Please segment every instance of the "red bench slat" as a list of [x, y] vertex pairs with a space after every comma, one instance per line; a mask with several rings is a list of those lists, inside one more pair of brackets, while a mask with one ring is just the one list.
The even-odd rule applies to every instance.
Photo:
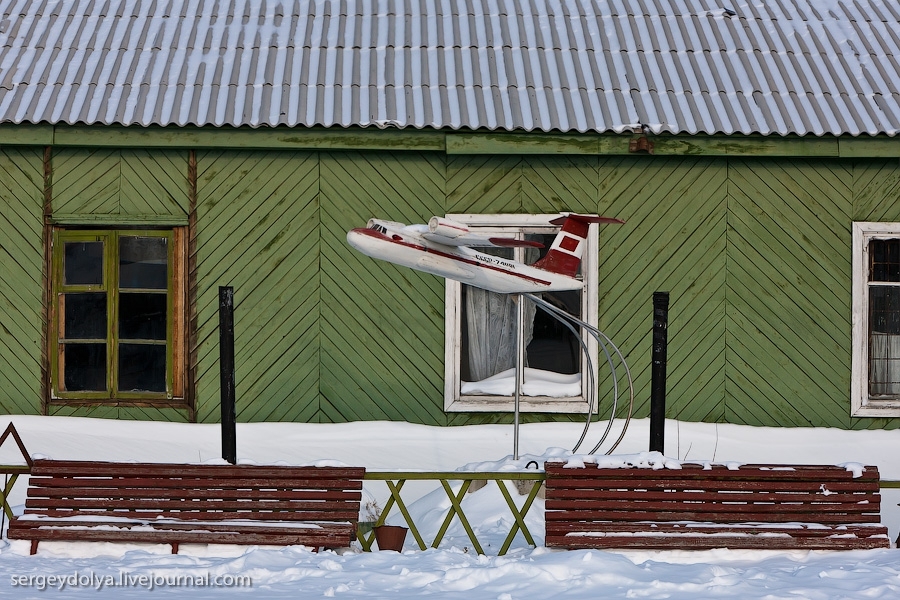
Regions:
[[119, 463], [39, 460], [34, 463], [26, 501], [25, 516], [12, 520], [8, 530], [8, 538], [32, 540], [32, 554], [42, 540], [122, 541], [169, 543], [176, 552], [180, 543], [266, 544], [275, 545], [300, 544], [317, 548], [347, 546], [355, 536], [365, 469], [352, 467], [281, 467], [246, 465], [191, 465], [152, 463]]
[[743, 465], [738, 469], [690, 464], [674, 469], [576, 467], [570, 469], [559, 463], [546, 463], [546, 546], [570, 548], [764, 548], [819, 548], [826, 549], [891, 547], [886, 528], [880, 524], [879, 474], [876, 467], [866, 467], [861, 477], [842, 467], [815, 465]]

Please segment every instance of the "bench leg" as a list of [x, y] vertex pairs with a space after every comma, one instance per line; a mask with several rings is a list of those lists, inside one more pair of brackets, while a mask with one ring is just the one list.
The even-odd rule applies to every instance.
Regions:
[[35, 555], [37, 551], [39, 540], [32, 540], [31, 545], [30, 551], [30, 555]]
[[173, 554], [177, 554], [179, 550], [179, 543], [175, 542], [176, 543], [171, 543], [171, 553]]

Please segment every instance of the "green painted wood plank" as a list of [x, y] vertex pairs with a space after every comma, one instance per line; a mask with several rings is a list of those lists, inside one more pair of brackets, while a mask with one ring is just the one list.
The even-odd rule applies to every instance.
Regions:
[[[418, 382], [433, 382], [443, 380], [443, 340], [432, 338], [429, 343], [419, 338], [420, 333], [405, 322], [408, 312], [399, 306], [396, 314], [390, 314], [386, 311], [373, 312], [368, 307], [345, 311], [335, 306], [348, 298], [323, 294], [323, 315], [326, 321], [332, 323], [341, 323], [342, 338], [346, 344], [360, 347], [357, 353], [368, 353], [370, 365], [384, 371], [390, 372], [392, 377], [410, 387], [417, 389], [427, 384]], [[435, 353], [438, 347], [441, 351], [439, 358]], [[352, 325], [354, 332], [345, 331]], [[323, 282], [326, 288], [328, 284], [327, 277]], [[370, 321], [377, 320], [377, 325]], [[438, 329], [432, 326], [431, 331]]]
[[[808, 136], [801, 137], [797, 136], [776, 137], [772, 136], [651, 136], [654, 143], [654, 154], [658, 156], [677, 155], [765, 156], [795, 156], [836, 157], [842, 154], [844, 139], [839, 147], [838, 137], [828, 136], [812, 138]], [[864, 150], [860, 148], [860, 153], [873, 150]], [[848, 142], [848, 151], [853, 144]]]
[[516, 156], [511, 157], [477, 156], [466, 155], [458, 157], [448, 157], [447, 170], [447, 213], [522, 213], [522, 186], [523, 170], [521, 158]]
[[322, 328], [322, 351], [323, 371], [321, 379], [322, 395], [344, 414], [350, 413], [356, 418], [364, 420], [384, 419], [432, 424], [442, 411], [442, 404], [435, 402], [431, 409], [419, 400], [422, 398], [435, 398], [437, 390], [417, 388], [418, 382], [412, 382], [395, 371], [385, 372], [377, 368], [371, 368], [372, 358], [358, 346], [332, 341], [340, 339], [339, 331], [331, 327], [331, 323], [325, 323]]
[[6, 146], [23, 145], [32, 145], [47, 146], [53, 144], [55, 127], [49, 124], [9, 123], [4, 123], [0, 125], [0, 145]]
[[[111, 126], [97, 127], [59, 124], [55, 126], [53, 143], [59, 146], [174, 148], [235, 148], [264, 150], [281, 149], [291, 150], [318, 149], [347, 150], [356, 149], [394, 151], [411, 149], [433, 151], [443, 151], [445, 134], [439, 131], [408, 129], [312, 128], [219, 128], [215, 127], [205, 128], [189, 126], [167, 128], [154, 126], [146, 127], [131, 127]], [[34, 139], [44, 139], [36, 134]]]
[[[823, 344], [818, 340], [823, 336], [816, 329], [815, 323], [807, 329], [796, 326], [801, 317], [775, 313], [765, 304], [768, 299], [760, 296], [758, 289], [754, 289], [747, 282], [752, 280], [750, 274], [744, 279], [739, 271], [734, 271], [734, 277], [729, 279], [729, 307], [733, 319], [738, 314], [755, 323], [755, 328], [750, 333], [759, 338], [758, 343], [765, 346], [763, 356], [781, 372], [790, 374], [791, 383], [802, 382], [802, 388], [793, 388], [797, 393], [795, 402], [806, 404], [813, 402], [822, 407], [826, 398], [845, 398], [850, 387], [849, 374], [849, 350], [845, 351], [844, 361], [836, 360], [833, 355], [822, 350]], [[848, 406], [841, 406], [837, 410], [844, 411]], [[819, 412], [828, 410], [820, 407]]]
[[140, 215], [132, 214], [124, 215], [120, 213], [101, 214], [95, 213], [74, 213], [56, 212], [50, 219], [51, 224], [65, 226], [102, 226], [107, 228], [121, 226], [134, 226], [152, 228], [164, 228], [189, 225], [189, 215], [154, 215], [144, 214]]
[[[834, 402], [835, 397], [846, 398], [846, 389], [837, 389], [820, 377], [814, 366], [809, 365], [810, 358], [793, 349], [779, 334], [776, 327], [767, 326], [766, 317], [745, 303], [750, 292], [741, 286], [741, 278], [729, 278], [728, 346], [729, 378], [758, 378], [757, 387], [762, 395], [754, 400], [762, 407], [764, 414], [756, 415], [762, 425], [775, 425], [788, 423], [792, 426], [835, 426], [848, 415], [849, 400]], [[736, 390], [732, 390], [730, 401], [742, 401]], [[773, 421], [772, 407], [778, 408], [779, 419]]]
[[594, 157], [524, 157], [522, 191], [524, 200], [523, 205], [526, 210], [535, 214], [545, 214], [564, 211], [587, 213], [593, 213], [596, 209], [598, 174], [598, 159]]
[[[773, 215], [764, 207], [767, 202], [761, 193], [745, 185], [741, 190], [745, 195], [732, 188], [734, 203], [731, 214], [742, 219], [733, 221], [735, 226], [740, 222], [744, 229], [753, 233], [753, 243], [778, 273], [791, 278], [791, 282], [784, 284], [803, 289], [817, 289], [824, 296], [820, 302], [817, 297], [809, 299], [828, 320], [840, 319], [834, 312], [838, 297], [848, 297], [850, 282], [849, 230], [843, 232], [843, 252], [837, 252], [821, 246], [817, 239], [806, 230], [803, 218], [792, 215], [787, 207], [779, 210], [780, 215]], [[749, 215], [743, 218], [743, 211], [747, 211]]]
[[119, 213], [119, 197], [121, 174], [119, 151], [78, 149], [66, 149], [55, 152], [52, 159], [54, 195], [53, 200], [53, 211], [73, 213]]
[[900, 141], [894, 136], [887, 136], [881, 135], [874, 137], [861, 136], [857, 138], [847, 136], [843, 136], [838, 139], [839, 151], [840, 156], [852, 158], [871, 158], [894, 157], [900, 156]]
[[[617, 332], [628, 340], [637, 333], [643, 318], [637, 311], [649, 303], [652, 292], [662, 290], [677, 294], [697, 275], [690, 271], [699, 257], [708, 251], [707, 247], [698, 247], [690, 235], [713, 228], [723, 228], [724, 190], [719, 184], [716, 174], [708, 169], [695, 170], [688, 168], [654, 176], [655, 187], [640, 190], [643, 194], [629, 198], [627, 206], [612, 207], [612, 212], [625, 218], [626, 225], [608, 228], [610, 235], [601, 258], [601, 315], [610, 315], [624, 327]], [[691, 197], [689, 189], [706, 189], [704, 194], [696, 194], [690, 202], [684, 201]], [[706, 202], [707, 196], [714, 201]]]
[[900, 171], [897, 167], [896, 161], [857, 161], [853, 167], [853, 196], [852, 219], [858, 221], [896, 221], [900, 220], [900, 185]]
[[518, 155], [539, 154], [598, 154], [600, 150], [600, 139], [598, 135], [568, 134], [521, 133], [511, 134], [499, 133], [455, 133], [446, 137], [446, 154], [466, 154], [470, 155], [483, 154], [491, 155], [514, 154]]
[[52, 416], [62, 416], [94, 418], [119, 419], [119, 410], [117, 407], [103, 406], [64, 406], [55, 404], [51, 404], [48, 410], [48, 414]]
[[[845, 250], [845, 241], [848, 229], [847, 223], [851, 210], [851, 198], [849, 185], [838, 186], [824, 184], [823, 180], [832, 174], [828, 168], [816, 168], [807, 163], [800, 164], [793, 162], [789, 167], [781, 163], [761, 161], [753, 165], [752, 171], [766, 186], [765, 193], [758, 196], [757, 200], [762, 208], [778, 222], [798, 219], [803, 224], [802, 231], [824, 252], [828, 252], [829, 245], [832, 252], [839, 253]], [[732, 169], [732, 175], [737, 171], [743, 175], [746, 182], [749, 178], [739, 169]], [[845, 173], [845, 178], [849, 179], [849, 173]]]
[[[729, 248], [739, 250], [740, 263], [753, 270], [753, 276], [759, 277], [766, 282], [769, 294], [778, 295], [787, 303], [778, 307], [778, 311], [788, 310], [808, 316], [810, 323], [841, 323], [849, 326], [849, 290], [844, 282], [838, 283], [831, 271], [841, 271], [833, 265], [829, 270], [827, 261], [820, 256], [820, 262], [813, 264], [806, 247], [800, 247], [791, 234], [774, 237], [777, 228], [765, 226], [766, 218], [762, 213], [747, 215], [736, 207], [731, 211], [730, 226], [735, 235], [729, 236]], [[838, 345], [846, 343], [846, 337], [835, 338]], [[832, 259], [843, 261], [843, 256]], [[806, 293], [811, 290], [816, 290], [815, 294]], [[833, 341], [827, 346], [834, 347]]]
[[[6, 238], [0, 247], [0, 259], [5, 269], [3, 276], [5, 286], [7, 286], [13, 302], [17, 299], [27, 306], [42, 305], [43, 295], [40, 288], [41, 280], [42, 264], [38, 259], [41, 255], [26, 243], [27, 238], [20, 234], [25, 233], [0, 219], [0, 230]], [[40, 232], [32, 232], [29, 237], [40, 237]]]
[[253, 330], [256, 324], [250, 318], [259, 314], [257, 307], [266, 308], [265, 304], [251, 305], [250, 310], [242, 311], [241, 329], [236, 341], [240, 348], [236, 355], [236, 362], [240, 363], [245, 370], [252, 371], [255, 378], [265, 378], [278, 362], [307, 347], [315, 348], [318, 335], [316, 324], [319, 318], [319, 295], [317, 292], [305, 299], [305, 302], [279, 305], [280, 314], [274, 316], [270, 327], [264, 329], [256, 328], [256, 334]]
[[182, 151], [177, 153], [170, 152], [129, 150], [122, 152], [122, 192], [123, 214], [166, 214], [187, 215], [188, 206], [187, 153]]
[[[260, 239], [260, 249], [275, 241], [279, 236], [290, 230], [290, 215], [296, 210], [295, 201], [305, 206], [315, 199], [315, 179], [308, 170], [297, 168], [295, 172], [287, 168], [287, 157], [283, 156], [275, 160], [271, 157], [266, 161], [253, 164], [252, 175], [245, 171], [242, 183], [235, 186], [229, 196], [215, 205], [201, 201], [198, 206], [198, 217], [218, 240], [213, 248], [203, 240], [201, 255], [204, 262], [224, 265], [232, 272], [243, 267], [253, 256], [244, 257], [239, 248], [246, 244], [245, 239]], [[218, 269], [218, 278], [225, 277], [224, 267]], [[241, 210], [241, 217], [236, 219], [234, 213]], [[315, 223], [307, 225], [311, 234]], [[234, 259], [238, 260], [234, 266], [230, 261]]]
[[38, 414], [41, 406], [41, 384], [42, 328], [41, 319], [43, 300], [41, 272], [43, 268], [43, 234], [42, 155], [39, 150], [17, 150], [4, 148], [0, 153], [0, 198], [4, 207], [0, 214], [0, 262], [2, 269], [0, 280], [0, 410], [8, 414]]
[[[165, 408], [143, 407], [122, 407], [117, 409], [116, 418], [122, 420], [129, 420], [186, 423], [188, 422], [188, 412], [186, 408]], [[207, 460], [214, 457], [198, 457], [198, 460]]]
[[[309, 326], [318, 320], [316, 275], [318, 256], [318, 161], [316, 155], [306, 154], [298, 166], [297, 156], [283, 153], [212, 152], [198, 156], [198, 221], [208, 234], [199, 239], [198, 266], [201, 273], [198, 289], [198, 418], [204, 421], [217, 421], [218, 392], [217, 287], [227, 283], [235, 286], [236, 354], [240, 417], [254, 421], [271, 419], [275, 409], [281, 410], [279, 418], [297, 419], [318, 413], [318, 365], [299, 374], [306, 391], [297, 388], [297, 376], [290, 371], [290, 361], [317, 355], [318, 332]], [[291, 406], [300, 393], [311, 401], [300, 415]], [[296, 282], [310, 286], [306, 292]], [[316, 349], [310, 356], [308, 348]]]

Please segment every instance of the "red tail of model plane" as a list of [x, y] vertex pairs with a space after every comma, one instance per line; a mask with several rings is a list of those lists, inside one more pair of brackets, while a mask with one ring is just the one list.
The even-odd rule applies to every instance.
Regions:
[[581, 261], [590, 223], [621, 224], [625, 222], [619, 219], [591, 215], [569, 214], [550, 221], [551, 224], [562, 226], [550, 249], [544, 257], [532, 265], [537, 268], [571, 277], [576, 276]]

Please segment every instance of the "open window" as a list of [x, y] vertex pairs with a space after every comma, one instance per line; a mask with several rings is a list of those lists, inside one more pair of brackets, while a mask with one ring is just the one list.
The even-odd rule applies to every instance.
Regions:
[[66, 404], [141, 404], [170, 406], [184, 400], [185, 392], [185, 227], [164, 230], [56, 228], [53, 235], [50, 346], [51, 402]]
[[[514, 399], [517, 310], [514, 296], [490, 292], [448, 279], [446, 283], [445, 346], [445, 410], [453, 412], [488, 411], [512, 411]], [[587, 409], [588, 363], [582, 350], [583, 344], [589, 349], [596, 382], [597, 350], [594, 340], [580, 331], [576, 334], [527, 300], [525, 308], [526, 374], [520, 410], [534, 412], [584, 413]], [[536, 262], [548, 251], [559, 228], [549, 223], [560, 215], [487, 215], [453, 214], [446, 217], [468, 226], [473, 233], [542, 242], [545, 248], [478, 248], [482, 251], [529, 264]], [[585, 284], [581, 291], [552, 292], [541, 295], [544, 300], [596, 327], [597, 323], [598, 234], [596, 225], [591, 225], [579, 273]]]
[[900, 416], [900, 223], [872, 223], [858, 222], [853, 224], [853, 302], [851, 407], [853, 416], [867, 416], [888, 417]]

